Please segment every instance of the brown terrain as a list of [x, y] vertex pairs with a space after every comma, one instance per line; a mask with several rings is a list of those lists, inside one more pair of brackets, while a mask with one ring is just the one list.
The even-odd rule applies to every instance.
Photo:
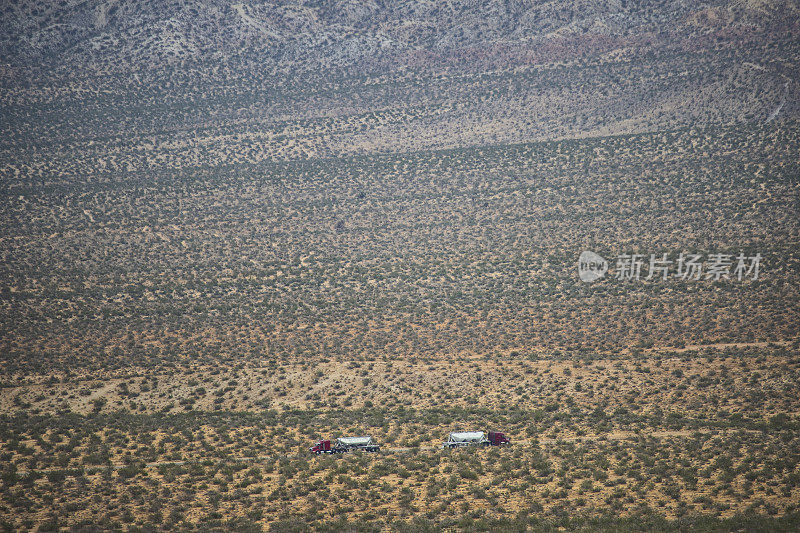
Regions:
[[[796, 2], [396, 2], [72, 1], [11, 3], [0, 8], [0, 526], [7, 530], [542, 531], [795, 531], [800, 529], [800, 72], [800, 9]], [[579, 280], [577, 258], [586, 249], [603, 256], [613, 271], [621, 254], [643, 255], [642, 279]], [[321, 438], [369, 434], [383, 447], [379, 453], [314, 456], [307, 449]], [[448, 432], [458, 430], [505, 431], [513, 445], [486, 449], [443, 450]], [[697, 280], [674, 276], [679, 254], [700, 254], [704, 274]], [[666, 253], [673, 262], [669, 277], [646, 279], [650, 257]], [[758, 276], [732, 274], [739, 254], [762, 257]], [[732, 256], [731, 275], [708, 279], [712, 253]]]

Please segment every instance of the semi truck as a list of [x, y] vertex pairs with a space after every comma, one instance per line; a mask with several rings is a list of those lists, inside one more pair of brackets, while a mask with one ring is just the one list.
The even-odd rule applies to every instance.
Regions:
[[498, 446], [511, 444], [511, 441], [505, 436], [503, 432], [498, 432], [490, 431], [487, 436], [483, 431], [473, 431], [471, 432], [453, 432], [449, 434], [447, 439], [443, 445], [443, 448], [456, 448], [470, 446]]
[[380, 448], [369, 435], [363, 437], [341, 437], [335, 440], [325, 439], [321, 440], [310, 448], [311, 453], [318, 454], [335, 454], [358, 450], [370, 452], [378, 452]]

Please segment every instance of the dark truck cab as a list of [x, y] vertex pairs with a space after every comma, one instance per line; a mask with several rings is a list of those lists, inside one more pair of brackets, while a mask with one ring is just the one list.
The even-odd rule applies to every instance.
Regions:
[[511, 443], [510, 439], [506, 437], [503, 432], [496, 432], [490, 431], [488, 434], [488, 438], [490, 445], [495, 446], [506, 445], [510, 445]]
[[310, 452], [318, 454], [325, 453], [334, 453], [332, 450], [332, 445], [331, 440], [327, 439], [323, 439], [310, 448]]

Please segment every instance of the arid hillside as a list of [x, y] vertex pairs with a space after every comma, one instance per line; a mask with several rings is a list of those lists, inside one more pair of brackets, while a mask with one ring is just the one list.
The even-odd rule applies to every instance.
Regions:
[[581, 138], [699, 126], [761, 123], [798, 118], [798, 7], [796, 2], [713, 2], [708, 5], [678, 2], [512, 2], [288, 3], [282, 4], [143, 0], [125, 3], [98, 1], [28, 2], [9, 3], [0, 14], [0, 136], [10, 176], [53, 178], [43, 158], [56, 164], [58, 177], [167, 169], [390, 152], [402, 152], [563, 138]]
[[[398, 154], [114, 173], [87, 172], [83, 182], [14, 187], [2, 209], [4, 297], [0, 309], [3, 325], [4, 372], [51, 371], [68, 364], [96, 370], [191, 360], [198, 362], [330, 357], [346, 360], [380, 357], [473, 356], [634, 353], [653, 346], [794, 340], [798, 332], [798, 131], [796, 123], [782, 121], [763, 126], [671, 130], [658, 133]], [[581, 282], [576, 266], [581, 250], [594, 250], [613, 262], [622, 254], [642, 254], [641, 279], [627, 280], [610, 275], [592, 285]], [[719, 279], [678, 277], [676, 262], [680, 253], [700, 254], [708, 270], [712, 254], [730, 254], [728, 273]], [[734, 274], [738, 254], [763, 256], [758, 279]], [[647, 279], [650, 255], [659, 257], [669, 254], [672, 272]]]
[[[798, 531], [800, 524], [800, 13], [796, 1], [612, 2], [285, 2], [61, 0], [11, 2], [0, 7], [0, 527], [11, 530], [248, 531]], [[370, 434], [384, 448], [378, 453], [315, 457], [307, 449], [320, 438]], [[443, 451], [441, 442], [455, 430], [506, 431], [512, 446]]]

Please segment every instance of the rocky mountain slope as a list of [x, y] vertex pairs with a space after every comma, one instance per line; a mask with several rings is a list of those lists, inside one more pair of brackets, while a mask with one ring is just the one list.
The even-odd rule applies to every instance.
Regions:
[[385, 2], [328, 1], [318, 2], [239, 2], [223, 0], [140, 0], [122, 3], [115, 0], [63, 0], [59, 2], [31, 1], [7, 4], [0, 18], [4, 30], [0, 36], [0, 58], [7, 63], [96, 68], [121, 67], [140, 69], [179, 60], [198, 61], [250, 61], [289, 68], [363, 66], [414, 66], [431, 62], [522, 62], [539, 57], [574, 59], [586, 51], [607, 52], [677, 41], [688, 39], [701, 48], [736, 36], [797, 29], [798, 2], [709, 2], [626, 1], [538, 2], [509, 1]]
[[[798, 114], [798, 2], [584, 2], [577, 4], [557, 2], [237, 3], [221, 1], [63, 1], [59, 3], [27, 2], [6, 5], [0, 16], [0, 85], [0, 150], [10, 182], [30, 183], [32, 176], [61, 181], [96, 172], [171, 168], [421, 150], [643, 132], [694, 126], [719, 126], [796, 118]], [[46, 151], [29, 151], [32, 145], [49, 147]]]

